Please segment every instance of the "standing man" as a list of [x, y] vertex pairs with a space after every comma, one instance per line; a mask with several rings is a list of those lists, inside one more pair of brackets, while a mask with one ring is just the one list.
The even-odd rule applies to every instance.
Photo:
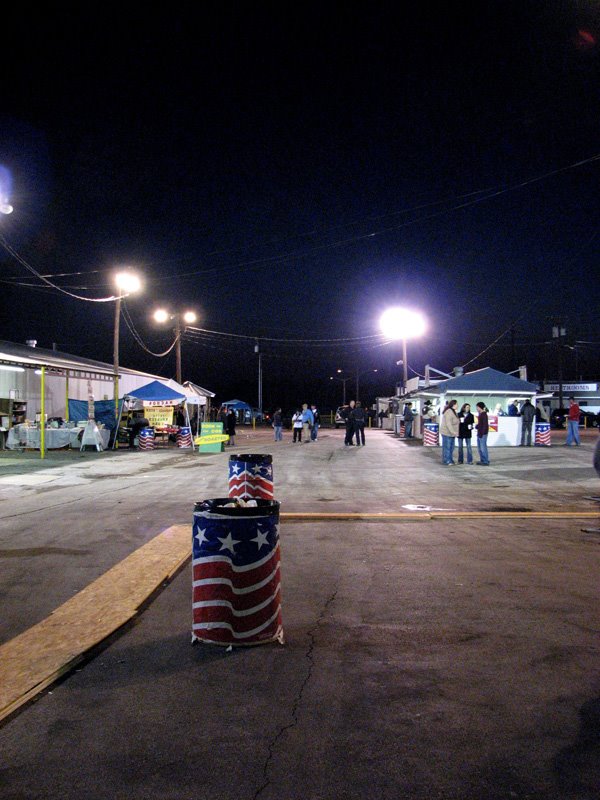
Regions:
[[302, 407], [302, 421], [303, 425], [304, 441], [307, 443], [311, 441], [311, 433], [314, 422], [314, 418], [311, 409], [309, 409], [308, 404], [304, 403]]
[[412, 407], [412, 402], [408, 401], [405, 406], [404, 413], [405, 433], [404, 438], [407, 439], [413, 438], [412, 433], [413, 423], [414, 417]]
[[282, 409], [278, 408], [274, 414], [273, 421], [273, 425], [275, 434], [274, 441], [282, 441], [282, 432], [283, 428], [282, 413]]
[[536, 418], [536, 410], [530, 399], [526, 399], [521, 410], [520, 414], [522, 418], [522, 429], [520, 446], [531, 446], [531, 441], [532, 427], [533, 423]]
[[351, 413], [351, 417], [353, 425], [353, 430], [356, 435], [356, 446], [365, 446], [365, 435], [364, 431], [365, 425], [365, 413], [361, 405], [360, 401], [357, 401], [355, 407]]
[[313, 426], [311, 432], [311, 440], [316, 441], [318, 437], [318, 432], [320, 424], [320, 414], [314, 404], [310, 407], [313, 415]]
[[508, 407], [507, 414], [507, 416], [515, 417], [519, 415], [519, 411], [518, 406], [516, 400], [512, 400]]
[[345, 446], [353, 446], [354, 423], [353, 421], [352, 414], [355, 406], [355, 402], [353, 399], [344, 409], [341, 413], [345, 421], [346, 430], [344, 442]]
[[565, 446], [570, 446], [574, 442], [576, 446], [580, 445], [579, 427], [580, 413], [580, 407], [576, 402], [574, 397], [569, 397], [569, 409], [567, 421], [567, 427], [568, 431]]
[[487, 440], [489, 429], [489, 425], [487, 412], [487, 408], [483, 402], [479, 402], [476, 406], [478, 414], [477, 429], [477, 436], [478, 434], [477, 444], [480, 460], [476, 463], [479, 465], [490, 465], [487, 444]]

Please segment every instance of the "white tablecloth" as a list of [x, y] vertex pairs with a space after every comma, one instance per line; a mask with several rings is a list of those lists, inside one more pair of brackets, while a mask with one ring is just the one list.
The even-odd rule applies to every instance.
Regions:
[[[6, 446], [10, 449], [16, 449], [23, 447], [30, 449], [40, 449], [40, 429], [23, 425], [13, 426], [9, 432]], [[58, 449], [64, 447], [80, 448], [78, 437], [80, 429], [76, 428], [63, 428], [59, 429], [53, 428], [45, 428], [45, 444], [47, 449]], [[100, 433], [104, 449], [107, 449], [111, 431], [101, 428]]]

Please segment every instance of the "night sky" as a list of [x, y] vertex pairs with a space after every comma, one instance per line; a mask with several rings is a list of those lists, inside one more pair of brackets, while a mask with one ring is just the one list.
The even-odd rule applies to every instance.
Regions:
[[[257, 361], [252, 337], [264, 338], [264, 407], [314, 400], [336, 407], [343, 389], [330, 375], [361, 373], [362, 399], [390, 393], [400, 375], [398, 346], [375, 339], [382, 310], [396, 303], [421, 309], [429, 321], [429, 334], [408, 346], [410, 370], [493, 367], [509, 371], [527, 362], [530, 378], [556, 378], [556, 351], [549, 345], [554, 318], [566, 325], [565, 378], [600, 379], [599, 341], [598, 192], [600, 141], [600, 9], [597, 2], [520, 2], [450, 4], [443, 10], [404, 10], [409, 4], [202, 4], [197, 11], [152, 14], [84, 9], [54, 12], [46, 21], [30, 13], [4, 31], [0, 158], [14, 213], [0, 218], [0, 232], [23, 260], [68, 292], [92, 298], [112, 296], [111, 276], [119, 265], [135, 267], [144, 277], [145, 291], [125, 303], [139, 339], [155, 353], [167, 349], [173, 336], [150, 319], [158, 304], [199, 313], [198, 327], [217, 333], [186, 333], [182, 346], [184, 376], [214, 390], [222, 401], [236, 395], [256, 404]], [[2, 249], [2, 338], [20, 342], [36, 337], [39, 345], [111, 362], [114, 304], [79, 301], [46, 286]], [[120, 363], [173, 378], [175, 359], [149, 356], [122, 321]]]

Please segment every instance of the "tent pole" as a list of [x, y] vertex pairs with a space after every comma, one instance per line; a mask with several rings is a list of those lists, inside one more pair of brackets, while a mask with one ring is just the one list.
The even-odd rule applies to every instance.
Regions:
[[69, 372], [67, 369], [66, 372], [65, 397], [66, 404], [65, 421], [68, 422], [69, 420]]
[[42, 365], [41, 370], [41, 408], [40, 431], [40, 455], [41, 459], [44, 459], [46, 454], [45, 451], [45, 375], [46, 367]]
[[[113, 441], [112, 449], [116, 449], [118, 445], [117, 446], [118, 433], [122, 417], [123, 410], [124, 404], [124, 399], [118, 412], [116, 429], [115, 430], [115, 435]], [[118, 400], [117, 402], [117, 408], [118, 406]]]
[[187, 423], [187, 427], [189, 427], [191, 436], [191, 441], [192, 451], [194, 451], [194, 439], [190, 420], [187, 401], [185, 401], [184, 404]]

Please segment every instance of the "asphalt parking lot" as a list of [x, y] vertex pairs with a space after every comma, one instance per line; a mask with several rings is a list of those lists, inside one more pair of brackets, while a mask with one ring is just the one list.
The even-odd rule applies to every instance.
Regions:
[[[315, 444], [272, 443], [269, 430], [241, 435], [239, 450], [273, 453], [276, 493], [285, 513], [317, 515], [281, 521], [284, 644], [233, 650], [190, 644], [190, 566], [186, 563], [119, 632], [91, 651], [88, 658], [5, 721], [0, 731], [2, 797], [11, 798], [428, 798], [598, 798], [600, 710], [598, 568], [600, 539], [599, 482], [590, 464], [597, 433], [587, 432], [580, 448], [551, 447], [491, 449], [492, 467], [441, 467], [438, 450], [400, 441], [387, 432], [367, 431], [367, 448], [343, 448], [341, 431], [327, 430]], [[201, 455], [170, 451], [82, 457], [55, 454], [46, 465], [0, 456], [1, 651], [171, 526], [189, 526], [194, 500], [226, 494], [227, 454]], [[83, 626], [99, 624], [92, 614]]]

